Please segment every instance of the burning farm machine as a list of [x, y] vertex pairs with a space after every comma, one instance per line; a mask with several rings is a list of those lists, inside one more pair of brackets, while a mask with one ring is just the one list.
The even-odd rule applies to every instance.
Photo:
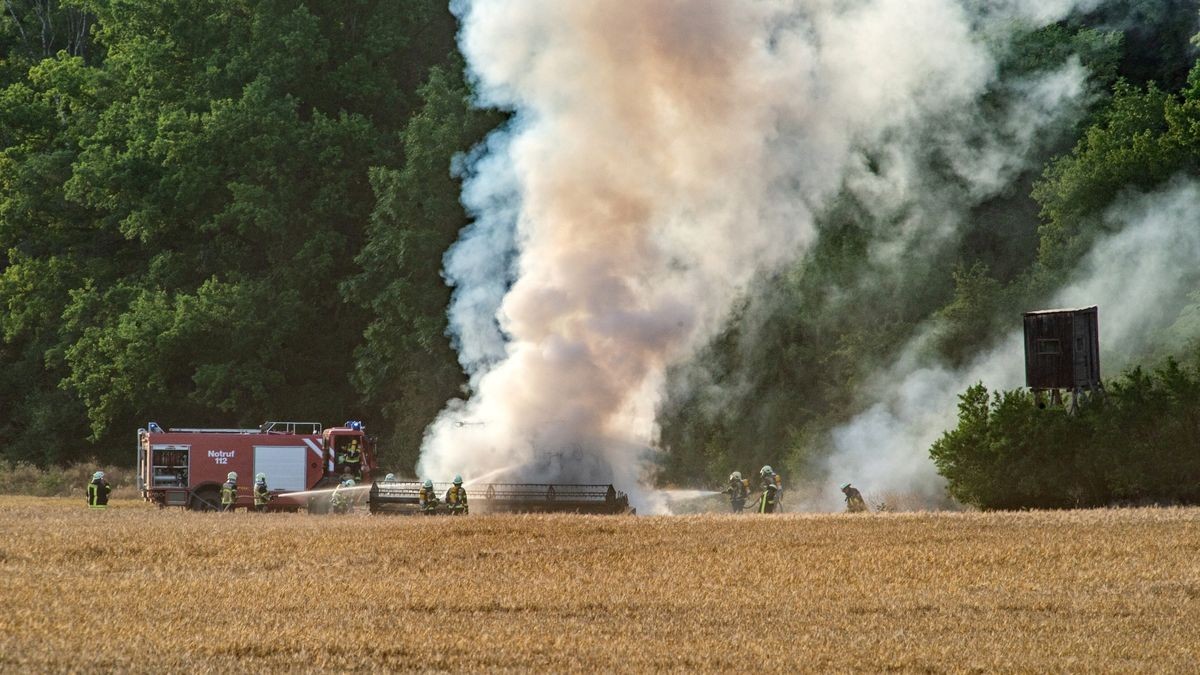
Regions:
[[[617, 490], [610, 484], [549, 484], [481, 483], [468, 486], [471, 509], [477, 513], [539, 513], [562, 512], [590, 514], [633, 514], [627, 495]], [[423, 513], [419, 507], [420, 481], [377, 481], [372, 484], [368, 499], [370, 513], [429, 514], [447, 513], [439, 508]], [[444, 495], [450, 484], [434, 484], [435, 495]]]
[[[356, 479], [370, 485], [368, 503], [370, 513], [422, 513], [418, 506], [420, 481], [371, 481], [379, 473], [374, 438], [365, 434], [362, 422], [350, 421], [339, 427], [324, 429], [320, 423], [272, 421], [252, 429], [226, 428], [163, 428], [152, 422], [137, 432], [138, 485], [144, 499], [160, 506], [179, 506], [195, 510], [216, 510], [220, 504], [220, 490], [229, 472], [237, 472], [240, 486], [235, 508], [248, 508], [254, 503], [250, 488], [257, 473], [265, 473], [273, 498], [269, 510], [325, 512], [329, 505], [329, 493], [350, 470]], [[467, 485], [472, 510], [477, 513], [523, 512], [568, 512], [592, 514], [633, 514], [627, 495], [610, 485], [480, 483]], [[361, 463], [352, 467], [343, 462], [345, 451], [352, 443], [359, 447]], [[435, 493], [444, 496], [449, 484], [435, 484]]]
[[[240, 487], [235, 508], [248, 508], [254, 503], [250, 488], [257, 473], [266, 473], [273, 498], [270, 504], [272, 510], [296, 510], [323, 511], [329, 501], [301, 493], [335, 487], [348, 470], [366, 482], [377, 469], [373, 438], [366, 435], [361, 422], [349, 421], [343, 426], [324, 429], [319, 422], [267, 422], [255, 429], [219, 428], [183, 428], [163, 429], [153, 422], [137, 432], [138, 484], [144, 499], [162, 506], [180, 506], [196, 510], [213, 510], [219, 507], [221, 486], [230, 471], [238, 474]], [[344, 463], [345, 451], [353, 444], [359, 448], [361, 460], [355, 467]]]

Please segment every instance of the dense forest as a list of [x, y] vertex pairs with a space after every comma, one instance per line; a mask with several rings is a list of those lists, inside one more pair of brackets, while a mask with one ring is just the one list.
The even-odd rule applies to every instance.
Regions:
[[82, 459], [129, 461], [131, 432], [152, 418], [169, 425], [256, 425], [265, 419], [368, 420], [411, 462], [423, 425], [460, 387], [462, 378], [443, 332], [448, 291], [438, 273], [441, 255], [464, 223], [449, 158], [473, 146], [501, 117], [472, 109], [454, 43], [455, 23], [444, 2], [182, 2], [17, 0], [5, 3], [0, 28], [0, 270], [3, 340], [0, 345], [0, 429], [5, 457], [42, 463]]
[[[423, 430], [450, 398], [463, 395], [466, 382], [446, 330], [450, 291], [441, 274], [444, 253], [466, 223], [455, 160], [509, 118], [505, 112], [477, 108], [455, 41], [457, 25], [444, 0], [267, 1], [4, 0], [0, 31], [0, 377], [0, 458], [44, 464], [89, 460], [131, 462], [133, 431], [153, 419], [164, 425], [255, 425], [266, 419], [364, 420], [381, 441], [386, 465], [407, 472], [416, 460]], [[816, 244], [788, 270], [763, 277], [699, 360], [674, 369], [662, 421], [662, 482], [711, 485], [732, 470], [770, 462], [818, 482], [830, 432], [870, 404], [867, 393], [892, 354], [921, 336], [923, 357], [962, 365], [1073, 277], [1096, 241], [1114, 232], [1104, 213], [1131, 191], [1149, 192], [1200, 171], [1200, 71], [1192, 38], [1200, 29], [1197, 0], [1121, 0], [1022, 35], [1003, 57], [999, 84], [983, 108], [999, 116], [1020, 78], [1077, 61], [1089, 74], [1085, 109], [1041, 138], [1032, 162], [984, 200], [950, 196], [969, 213], [964, 230], [923, 250], [921, 258], [873, 256], [885, 214], [848, 189], [823, 209]], [[1187, 269], [1172, 330], [1126, 354], [1122, 367], [1188, 354], [1200, 330], [1200, 274]], [[973, 388], [963, 403], [971, 421], [988, 415], [988, 393]], [[1026, 399], [1007, 393], [991, 414], [1001, 415]], [[953, 472], [943, 441], [938, 466]], [[970, 489], [952, 485], [956, 498], [972, 501]], [[927, 165], [944, 161], [930, 142]], [[1164, 387], [1184, 381], [1164, 370]]]

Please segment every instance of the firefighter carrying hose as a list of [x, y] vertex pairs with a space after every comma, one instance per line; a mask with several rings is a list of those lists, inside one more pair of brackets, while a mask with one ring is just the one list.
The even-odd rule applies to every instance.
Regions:
[[845, 497], [848, 512], [853, 513], [859, 513], [868, 511], [868, 508], [859, 490], [853, 487], [850, 483], [846, 483], [841, 489]]
[[730, 496], [731, 511], [735, 513], [741, 512], [745, 507], [745, 503], [749, 494], [749, 481], [742, 478], [740, 472], [734, 471], [729, 478], [729, 486], [722, 492]]
[[101, 471], [96, 471], [87, 486], [87, 502], [89, 507], [93, 509], [106, 509], [109, 495], [111, 491], [111, 487], [105, 479], [105, 474]]
[[435, 493], [432, 480], [426, 478], [419, 492], [419, 507], [422, 514], [431, 515], [435, 513], [439, 502]]
[[229, 472], [227, 475], [227, 481], [222, 485], [221, 492], [221, 511], [227, 511], [232, 512], [235, 507], [237, 496], [237, 472]]
[[456, 475], [453, 480], [453, 484], [447, 491], [445, 495], [446, 504], [450, 511], [451, 515], [466, 515], [469, 509], [467, 501], [467, 494], [465, 490], [462, 486], [463, 482], [461, 475]]
[[759, 513], [775, 513], [779, 504], [778, 500], [781, 489], [781, 480], [777, 480], [777, 476], [770, 466], [766, 464], [760, 471], [760, 477], [762, 481], [760, 488], [762, 491], [759, 501], [759, 505], [758, 509]]
[[[345, 480], [336, 487], [330, 497], [330, 508], [331, 512], [341, 514], [351, 513], [352, 509], [352, 504], [348, 494], [348, 488], [352, 488], [355, 484], [352, 479]], [[343, 492], [344, 487], [347, 491]]]
[[267, 505], [272, 498], [269, 492], [266, 480], [266, 476], [263, 472], [256, 475], [256, 480], [253, 490], [255, 510], [261, 513], [266, 511]]

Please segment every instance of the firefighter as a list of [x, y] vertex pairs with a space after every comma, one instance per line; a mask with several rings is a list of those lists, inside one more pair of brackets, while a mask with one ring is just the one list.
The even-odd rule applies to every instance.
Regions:
[[232, 512], [235, 508], [237, 496], [237, 472], [229, 472], [227, 475], [227, 480], [223, 485], [221, 491], [221, 511], [227, 511]]
[[101, 471], [96, 471], [87, 486], [87, 502], [89, 507], [93, 509], [106, 509], [109, 495], [111, 491], [111, 487], [105, 479], [105, 474]]
[[256, 481], [253, 490], [255, 510], [261, 513], [266, 511], [267, 504], [272, 498], [269, 492], [266, 480], [266, 476], [263, 472], [256, 475]]
[[343, 461], [346, 466], [346, 471], [352, 474], [354, 479], [356, 480], [361, 478], [361, 466], [362, 456], [359, 448], [357, 439], [352, 439], [343, 456]]
[[734, 471], [729, 478], [729, 485], [723, 492], [730, 496], [731, 511], [735, 513], [740, 513], [745, 507], [745, 503], [749, 493], [748, 479], [744, 481], [739, 471]]
[[463, 481], [461, 475], [456, 475], [453, 480], [453, 484], [447, 491], [445, 495], [445, 501], [452, 515], [463, 515], [467, 514], [469, 510], [465, 488], [462, 487]]
[[347, 492], [342, 492], [343, 488], [352, 488], [355, 484], [352, 479], [348, 479], [339, 484], [334, 490], [330, 498], [330, 510], [334, 513], [344, 514], [352, 511], [352, 504]]
[[764, 465], [760, 471], [760, 477], [762, 481], [760, 488], [762, 491], [759, 502], [759, 513], [773, 513], [777, 510], [778, 504], [778, 496], [781, 482], [776, 482], [776, 475], [773, 470], [769, 465]]
[[435, 494], [432, 480], [426, 479], [422, 487], [419, 492], [419, 504], [421, 512], [427, 515], [431, 515], [435, 513], [438, 506], [438, 499]]
[[869, 511], [861, 492], [848, 483], [842, 486], [841, 490], [845, 496], [847, 511], [851, 513], [859, 513]]

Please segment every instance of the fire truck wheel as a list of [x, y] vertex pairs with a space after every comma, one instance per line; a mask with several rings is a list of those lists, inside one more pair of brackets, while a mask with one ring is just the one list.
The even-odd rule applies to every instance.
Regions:
[[192, 495], [189, 504], [189, 509], [199, 511], [214, 511], [219, 509], [220, 501], [220, 494], [219, 489], [210, 486], [196, 490]]

